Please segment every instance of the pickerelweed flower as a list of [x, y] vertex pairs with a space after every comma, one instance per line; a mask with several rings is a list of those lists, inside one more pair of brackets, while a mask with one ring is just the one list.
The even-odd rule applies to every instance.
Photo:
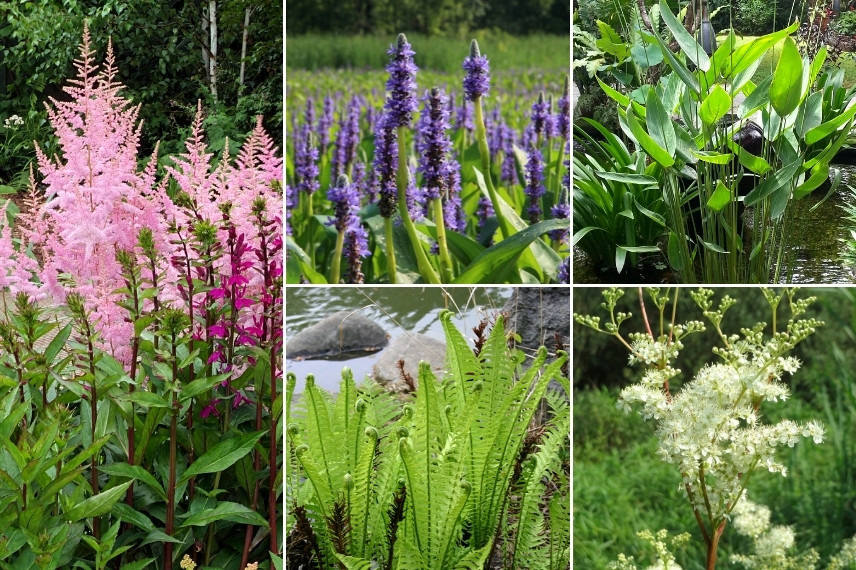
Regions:
[[556, 122], [557, 134], [564, 140], [569, 140], [570, 120], [570, 77], [566, 75], [563, 94], [558, 103], [558, 111], [555, 117]]
[[361, 108], [360, 101], [357, 96], [353, 96], [348, 104], [346, 116], [343, 116], [339, 123], [339, 128], [336, 139], [332, 162], [332, 173], [335, 178], [340, 174], [346, 174], [355, 157], [356, 148], [359, 142], [359, 120]]
[[318, 181], [319, 169], [317, 164], [318, 156], [318, 149], [314, 142], [314, 137], [310, 127], [307, 123], [300, 131], [296, 145], [297, 149], [295, 155], [295, 177], [297, 180], [297, 189], [308, 194], [312, 194], [320, 188], [320, 182]]
[[518, 182], [517, 173], [515, 166], [515, 157], [513, 148], [515, 143], [515, 135], [514, 130], [507, 125], [503, 125], [501, 141], [501, 149], [504, 154], [501, 166], [501, 170], [500, 179], [510, 185]]
[[444, 220], [447, 226], [453, 230], [462, 233], [466, 232], [467, 218], [466, 212], [462, 208], [461, 197], [460, 166], [457, 160], [452, 156], [449, 161], [446, 171], [446, 178], [447, 196], [443, 203], [444, 211]]
[[543, 90], [539, 95], [538, 100], [532, 105], [531, 116], [531, 122], [535, 136], [540, 137], [549, 136], [547, 129], [547, 122], [550, 118], [549, 104], [545, 98]]
[[334, 217], [329, 218], [327, 224], [332, 225], [339, 231], [345, 231], [355, 225], [359, 225], [359, 220], [355, 213], [359, 210], [360, 199], [359, 194], [355, 185], [349, 183], [346, 175], [339, 175], [336, 185], [331, 185], [327, 193], [327, 198], [332, 202], [335, 212]]
[[478, 43], [475, 39], [471, 41], [470, 54], [463, 62], [463, 69], [467, 72], [463, 82], [463, 86], [465, 94], [467, 100], [474, 101], [478, 98], [487, 94], [490, 88], [489, 63], [487, 57], [480, 54]]
[[545, 194], [543, 168], [543, 159], [539, 150], [533, 144], [529, 149], [529, 156], [525, 166], [526, 180], [526, 185], [523, 192], [530, 198], [530, 203], [527, 209], [529, 216], [530, 223], [535, 223], [539, 221], [542, 211], [540, 198]]
[[343, 251], [343, 255], [348, 261], [344, 277], [344, 282], [350, 284], [356, 284], [363, 283], [364, 279], [364, 275], [361, 271], [362, 258], [371, 254], [368, 248], [368, 234], [362, 226], [358, 225], [353, 227], [346, 233]]
[[[482, 230], [487, 219], [495, 214], [492, 203], [487, 197], [482, 196], [479, 199], [475, 213], [478, 220], [478, 228]], [[489, 245], [489, 241], [486, 245]]]
[[570, 284], [570, 256], [563, 259], [560, 263], [558, 267], [557, 274], [557, 279], [558, 283], [563, 284]]
[[[567, 199], [567, 192], [563, 189], [560, 195], [559, 202], [551, 207], [551, 214], [554, 219], [568, 219], [570, 216], [570, 205]], [[569, 228], [549, 232], [549, 235], [552, 240], [563, 243], [566, 242], [569, 232]]]
[[384, 119], [388, 127], [396, 127], [409, 126], [412, 114], [419, 107], [415, 93], [416, 86], [415, 75], [418, 70], [417, 66], [413, 63], [413, 51], [404, 34], [399, 34], [396, 44], [391, 45], [387, 53], [392, 58], [386, 68], [390, 75], [386, 85], [388, 95], [384, 108]]
[[329, 96], [325, 96], [324, 100], [322, 113], [318, 120], [317, 128], [319, 145], [322, 152], [326, 149], [329, 139], [329, 131], [333, 122], [333, 112], [334, 104], [333, 99]]
[[430, 200], [446, 195], [447, 181], [446, 171], [449, 167], [447, 158], [452, 145], [447, 133], [449, 127], [447, 111], [445, 107], [445, 97], [439, 88], [435, 87], [422, 98], [424, 107], [419, 119], [418, 128], [420, 135], [417, 151], [419, 158], [417, 172], [422, 174], [422, 186], [424, 190], [425, 199]]
[[373, 164], [378, 185], [379, 205], [380, 214], [385, 218], [391, 218], [396, 211], [397, 197], [397, 191], [395, 177], [398, 151], [396, 131], [394, 127], [387, 124], [384, 116], [377, 124], [375, 143], [375, 154]]

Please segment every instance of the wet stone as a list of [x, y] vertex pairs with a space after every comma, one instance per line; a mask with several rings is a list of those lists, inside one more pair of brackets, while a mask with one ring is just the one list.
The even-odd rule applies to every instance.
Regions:
[[329, 316], [319, 322], [300, 331], [286, 342], [286, 358], [291, 359], [305, 359], [335, 357], [342, 358], [361, 356], [368, 352], [375, 352], [385, 347], [388, 343], [388, 336], [381, 327], [369, 319], [357, 313], [349, 311], [340, 311]]
[[415, 332], [410, 332], [395, 337], [381, 355], [373, 370], [374, 379], [378, 382], [385, 385], [391, 392], [401, 392], [408, 391], [407, 384], [403, 379], [398, 364], [399, 359], [404, 361], [404, 371], [418, 382], [418, 367], [420, 360], [428, 362], [437, 380], [441, 380], [444, 364], [446, 347], [443, 341]]

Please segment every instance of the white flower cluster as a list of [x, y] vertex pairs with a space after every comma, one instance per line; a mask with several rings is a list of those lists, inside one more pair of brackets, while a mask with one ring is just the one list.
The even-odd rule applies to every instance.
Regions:
[[12, 115], [4, 120], [4, 127], [7, 129], [14, 130], [23, 125], [24, 121], [20, 116], [16, 115]]
[[750, 569], [776, 569], [813, 570], [820, 558], [816, 551], [811, 550], [801, 555], [789, 555], [795, 544], [795, 537], [792, 527], [778, 525], [770, 527], [770, 509], [749, 500], [744, 493], [732, 511], [734, 527], [738, 533], [752, 538], [755, 552], [749, 555], [736, 554], [731, 556], [731, 561]]
[[[690, 538], [690, 533], [682, 533], [671, 538], [671, 548], [667, 545], [668, 533], [666, 529], [661, 529], [655, 534], [647, 529], [636, 533], [638, 537], [646, 541], [653, 546], [656, 556], [655, 564], [647, 566], [644, 570], [682, 570], [681, 566], [676, 563], [673, 552], [687, 543]], [[617, 561], [610, 562], [607, 566], [607, 570], [638, 570], [633, 557], [628, 557], [622, 553], [618, 555]]]

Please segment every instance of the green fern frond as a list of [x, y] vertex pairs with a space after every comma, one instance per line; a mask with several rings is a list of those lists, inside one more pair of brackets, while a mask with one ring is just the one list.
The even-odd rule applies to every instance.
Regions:
[[421, 551], [406, 538], [400, 538], [396, 543], [400, 545], [397, 549], [397, 559], [396, 570], [425, 570], [430, 567], [427, 562], [420, 552]]
[[337, 553], [335, 556], [338, 561], [348, 570], [370, 570], [372, 566], [371, 561], [361, 558]]
[[550, 570], [568, 570], [570, 566], [570, 503], [568, 479], [563, 472], [559, 479], [559, 491], [554, 494], [549, 503], [550, 547]]
[[364, 442], [359, 451], [359, 457], [354, 470], [354, 488], [350, 495], [351, 499], [349, 506], [353, 536], [351, 551], [354, 554], [365, 557], [370, 555], [368, 540], [369, 520], [369, 515], [371, 503], [372, 477], [374, 470], [374, 457], [377, 444], [378, 432], [374, 427], [367, 427], [363, 436]]
[[451, 311], [441, 311], [440, 318], [446, 341], [446, 352], [445, 363], [447, 372], [443, 384], [448, 399], [457, 411], [463, 410], [466, 404], [467, 385], [475, 380], [475, 373], [480, 367], [478, 360], [475, 356], [466, 339], [454, 325], [451, 320], [454, 315]]
[[306, 443], [311, 451], [313, 463], [318, 465], [318, 474], [324, 476], [327, 481], [326, 488], [332, 491], [338, 489], [341, 479], [344, 473], [342, 458], [337, 449], [337, 443], [331, 422], [330, 405], [328, 396], [315, 385], [314, 376], [310, 374], [307, 378], [303, 396], [303, 403], [306, 412], [305, 423], [305, 432]]
[[453, 568], [456, 570], [482, 570], [485, 566], [485, 564], [493, 546], [493, 542], [491, 541], [483, 547], [479, 549], [470, 551], [455, 564]]

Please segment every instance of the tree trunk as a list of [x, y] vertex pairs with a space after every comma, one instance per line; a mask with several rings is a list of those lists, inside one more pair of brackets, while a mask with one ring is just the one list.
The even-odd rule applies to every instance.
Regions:
[[217, 69], [217, 62], [218, 48], [217, 39], [218, 35], [217, 26], [217, 4], [216, 0], [209, 0], [209, 30], [210, 34], [209, 47], [209, 58], [208, 65], [209, 85], [212, 95], [214, 101], [217, 102], [218, 98], [216, 77]]
[[239, 87], [238, 92], [240, 97], [243, 91], [245, 72], [245, 65], [247, 46], [249, 28], [250, 18], [252, 10], [249, 6], [245, 10], [245, 16], [243, 25], [243, 29], [241, 51], [241, 59], [239, 77]]

